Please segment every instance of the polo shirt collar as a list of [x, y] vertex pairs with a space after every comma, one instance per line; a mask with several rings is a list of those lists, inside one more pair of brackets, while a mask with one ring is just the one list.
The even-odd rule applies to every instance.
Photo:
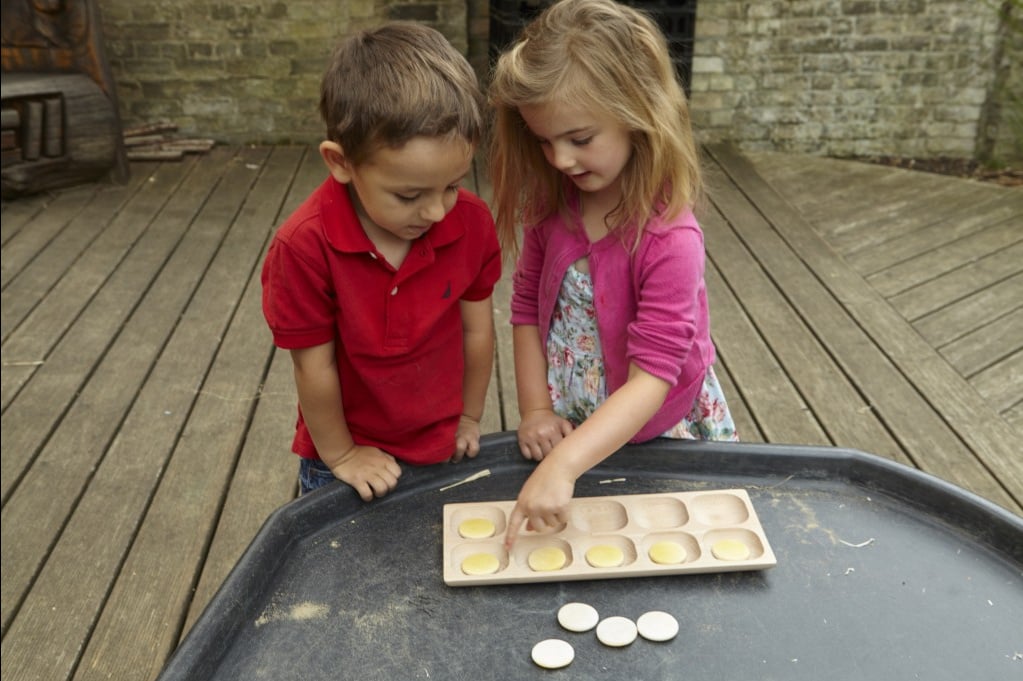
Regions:
[[[362, 228], [355, 207], [347, 190], [347, 185], [338, 182], [328, 176], [324, 190], [321, 207], [321, 216], [327, 241], [335, 249], [342, 252], [354, 253], [367, 252], [372, 253], [376, 250], [373, 244]], [[426, 234], [416, 240], [416, 243], [426, 242], [434, 249], [455, 241], [463, 236], [466, 228], [462, 221], [451, 219], [451, 212], [444, 219], [434, 224]]]

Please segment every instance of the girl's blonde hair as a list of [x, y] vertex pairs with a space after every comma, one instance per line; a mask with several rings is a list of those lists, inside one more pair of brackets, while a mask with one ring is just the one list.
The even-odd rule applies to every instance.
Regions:
[[518, 253], [517, 225], [530, 226], [568, 207], [564, 175], [547, 163], [541, 149], [519, 113], [520, 106], [554, 103], [588, 107], [605, 112], [629, 130], [634, 150], [622, 173], [623, 202], [606, 218], [610, 230], [624, 236], [629, 225], [635, 225], [636, 244], [645, 224], [654, 216], [672, 218], [696, 204], [702, 191], [702, 181], [686, 98], [678, 80], [664, 36], [653, 20], [642, 12], [609, 0], [560, 0], [527, 25], [514, 45], [498, 58], [488, 93], [494, 110], [489, 172], [494, 187], [493, 206], [502, 247], [510, 254]]

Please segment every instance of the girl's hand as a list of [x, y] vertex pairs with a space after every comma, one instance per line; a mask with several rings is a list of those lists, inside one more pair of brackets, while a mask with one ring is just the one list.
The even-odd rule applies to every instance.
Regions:
[[574, 430], [571, 422], [557, 415], [550, 409], [537, 409], [524, 414], [518, 428], [518, 440], [521, 453], [525, 458], [541, 462], [559, 442]]
[[394, 489], [401, 474], [400, 466], [393, 456], [376, 447], [356, 445], [341, 456], [339, 460], [329, 467], [336, 478], [353, 487], [364, 501], [371, 501], [374, 497], [382, 497]]
[[463, 414], [460, 418], [456, 433], [456, 447], [454, 453], [450, 459], [450, 462], [455, 463], [461, 461], [464, 457], [473, 458], [479, 453], [480, 425], [478, 421], [470, 417]]
[[529, 477], [521, 490], [509, 519], [509, 523], [505, 539], [505, 546], [510, 549], [520, 531], [523, 524], [530, 530], [541, 532], [558, 530], [568, 522], [567, 510], [574, 493], [575, 477], [568, 471], [559, 466], [554, 458], [544, 460]]

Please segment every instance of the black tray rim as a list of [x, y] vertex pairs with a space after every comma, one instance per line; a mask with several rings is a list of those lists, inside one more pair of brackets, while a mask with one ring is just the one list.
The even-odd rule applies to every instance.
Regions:
[[[628, 445], [585, 476], [603, 478], [634, 475], [679, 479], [709, 477], [742, 477], [760, 486], [767, 477], [778, 486], [791, 479], [843, 482], [890, 498], [967, 534], [974, 542], [1023, 566], [1023, 517], [939, 477], [883, 457], [855, 449], [802, 445], [671, 440], [661, 438], [637, 445]], [[286, 560], [292, 547], [327, 524], [375, 509], [394, 501], [457, 482], [488, 468], [491, 475], [520, 475], [524, 480], [534, 465], [519, 454], [516, 433], [509, 431], [482, 436], [480, 457], [455, 464], [420, 467], [404, 466], [398, 489], [385, 497], [366, 503], [346, 484], [333, 484], [278, 507], [269, 517], [166, 664], [157, 681], [180, 681], [212, 678], [244, 622], [251, 600], [246, 594], [262, 593]]]

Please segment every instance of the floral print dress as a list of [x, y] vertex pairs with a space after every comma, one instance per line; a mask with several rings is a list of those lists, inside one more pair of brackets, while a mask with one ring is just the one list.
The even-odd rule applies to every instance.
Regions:
[[[555, 308], [547, 342], [548, 386], [555, 412], [578, 427], [605, 400], [607, 393], [602, 353], [593, 301], [592, 281], [589, 274], [580, 271], [573, 265], [566, 271]], [[708, 367], [702, 388], [689, 413], [683, 416], [677, 424], [661, 436], [670, 438], [738, 441], [737, 433], [723, 393], [712, 368]]]

